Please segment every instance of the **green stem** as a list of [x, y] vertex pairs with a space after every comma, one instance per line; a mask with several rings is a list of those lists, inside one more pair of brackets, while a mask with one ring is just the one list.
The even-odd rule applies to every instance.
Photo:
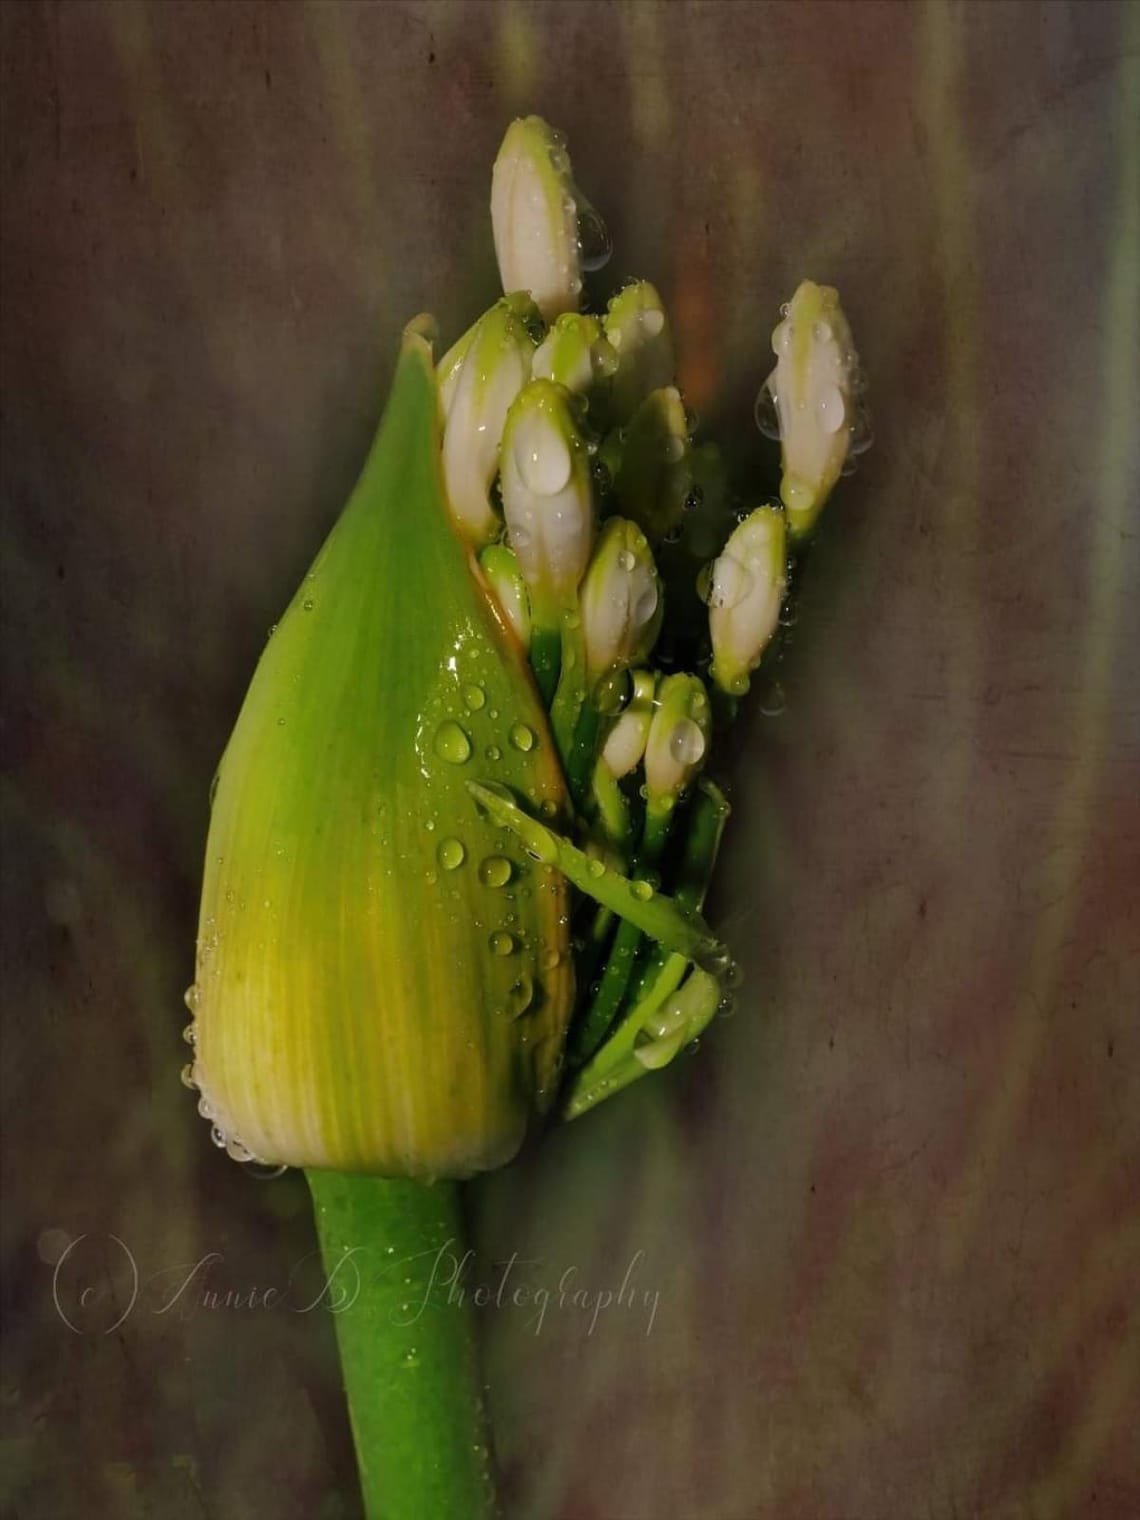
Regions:
[[531, 643], [529, 653], [530, 662], [544, 707], [549, 710], [558, 686], [561, 660], [561, 634], [558, 626], [536, 622], [532, 623]]
[[473, 1315], [468, 1295], [460, 1293], [465, 1248], [457, 1185], [307, 1171], [327, 1280], [327, 1304], [334, 1316], [367, 1520], [490, 1520], [498, 1513], [490, 1470], [486, 1423], [476, 1362]]
[[[561, 626], [560, 671], [557, 688], [550, 706], [551, 728], [565, 774], [571, 776], [571, 761], [576, 735], [586, 696], [585, 644], [580, 618], [576, 612], [563, 614]], [[572, 795], [576, 806], [581, 804], [581, 794], [571, 786]]]
[[[642, 940], [642, 931], [634, 924], [624, 919], [618, 926], [597, 993], [571, 1036], [570, 1060], [578, 1065], [588, 1060], [599, 1047], [616, 1018], [629, 985]], [[655, 808], [652, 801], [647, 809], [641, 845], [632, 874], [634, 880], [646, 880], [659, 865], [668, 837], [673, 809]]]

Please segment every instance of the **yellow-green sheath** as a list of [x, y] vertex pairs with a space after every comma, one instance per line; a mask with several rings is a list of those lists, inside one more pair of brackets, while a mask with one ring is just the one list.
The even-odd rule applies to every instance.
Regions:
[[505, 783], [532, 809], [554, 817], [564, 805], [564, 787], [545, 717], [517, 642], [503, 626], [447, 513], [440, 474], [436, 389], [427, 343], [413, 334], [405, 342], [385, 416], [356, 490], [262, 656], [218, 774], [209, 836], [198, 951], [196, 1079], [219, 1127], [265, 1161], [398, 1176], [463, 1176], [506, 1162], [554, 1095], [573, 993], [564, 877], [525, 855], [513, 834], [477, 809], [467, 782]]

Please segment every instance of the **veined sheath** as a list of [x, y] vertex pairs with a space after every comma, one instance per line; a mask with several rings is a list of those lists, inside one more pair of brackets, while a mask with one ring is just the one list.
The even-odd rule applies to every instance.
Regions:
[[505, 784], [531, 810], [556, 817], [566, 793], [542, 707], [518, 642], [497, 613], [474, 561], [449, 520], [441, 475], [437, 392], [428, 343], [409, 329], [384, 417], [357, 488], [264, 651], [219, 770], [209, 832], [197, 955], [195, 1080], [219, 1129], [265, 1161], [391, 1176], [465, 1176], [510, 1160], [534, 1118], [553, 1100], [573, 994], [565, 878], [524, 855], [513, 836], [479, 812], [466, 782]]

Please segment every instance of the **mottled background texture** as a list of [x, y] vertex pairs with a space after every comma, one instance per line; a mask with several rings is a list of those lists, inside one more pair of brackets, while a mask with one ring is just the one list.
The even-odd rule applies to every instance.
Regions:
[[256, 1308], [249, 1295], [312, 1270], [313, 1235], [302, 1181], [255, 1182], [215, 1150], [178, 1079], [210, 778], [263, 641], [345, 498], [372, 432], [404, 320], [426, 306], [450, 338], [494, 296], [488, 169], [509, 115], [536, 108], [566, 129], [581, 182], [611, 222], [612, 270], [649, 275], [675, 311], [687, 398], [704, 419], [745, 436], [779, 304], [804, 273], [839, 285], [860, 341], [876, 417], [877, 444], [834, 504], [807, 574], [781, 717], [751, 716], [721, 764], [737, 806], [713, 909], [748, 974], [737, 1012], [675, 1066], [468, 1191], [480, 1279], [493, 1285], [515, 1252], [530, 1284], [628, 1292], [598, 1318], [554, 1300], [543, 1322], [506, 1304], [480, 1315], [487, 1381], [510, 1520], [930, 1520], [1140, 1515], [1137, 1292], [1140, 1279], [1140, 775], [1138, 484], [1140, 11], [1136, 5], [37, 3], [4, 0], [3, 35], [4, 1121], [3, 1511], [6, 1516], [346, 1520], [360, 1513], [329, 1315]]

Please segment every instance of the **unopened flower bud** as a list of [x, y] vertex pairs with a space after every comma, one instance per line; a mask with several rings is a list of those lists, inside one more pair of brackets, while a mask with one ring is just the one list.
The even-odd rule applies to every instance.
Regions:
[[479, 558], [480, 565], [503, 616], [524, 650], [530, 649], [531, 625], [529, 595], [516, 556], [506, 544], [492, 544], [483, 550]]
[[501, 490], [510, 543], [530, 592], [532, 612], [536, 621], [546, 626], [557, 620], [557, 613], [573, 607], [593, 546], [595, 530], [588, 451], [576, 424], [571, 394], [551, 381], [535, 380], [522, 390], [508, 413], [501, 451]]
[[712, 678], [721, 689], [732, 695], [741, 695], [748, 690], [750, 673], [756, 668], [775, 630], [786, 585], [786, 537], [784, 513], [774, 507], [760, 507], [736, 527], [711, 569], [708, 591], [710, 633], [713, 647]]
[[581, 588], [580, 601], [589, 679], [595, 681], [615, 666], [626, 667], [647, 657], [660, 630], [664, 609], [661, 581], [646, 537], [638, 526], [625, 518], [615, 517], [605, 522]]
[[661, 681], [657, 689], [657, 700], [645, 753], [646, 782], [650, 806], [657, 804], [671, 805], [689, 785], [706, 759], [711, 733], [711, 708], [704, 685], [697, 676], [677, 672]]
[[803, 536], [813, 525], [841, 471], [855, 440], [858, 361], [851, 334], [835, 289], [804, 280], [798, 288], [771, 338], [778, 364], [766, 383], [775, 403], [782, 450], [781, 496], [788, 513], [788, 529], [793, 538]]
[[653, 716], [653, 702], [657, 678], [646, 669], [633, 672], [633, 694], [628, 704], [614, 721], [602, 749], [602, 760], [614, 778], [620, 779], [629, 774], [640, 764], [644, 755]]
[[582, 264], [579, 237], [579, 208], [584, 202], [575, 184], [563, 136], [535, 115], [513, 121], [505, 135], [493, 168], [491, 206], [495, 251], [504, 291], [528, 290], [548, 323], [563, 312], [578, 310], [582, 282]]
[[651, 392], [673, 384], [675, 373], [675, 360], [669, 321], [657, 290], [647, 281], [637, 281], [622, 288], [610, 300], [604, 322], [604, 332], [617, 356], [617, 367], [611, 390], [611, 405], [615, 421], [627, 420]]
[[588, 394], [598, 382], [613, 376], [617, 363], [617, 356], [602, 330], [598, 317], [576, 313], [565, 313], [556, 320], [535, 353], [532, 368], [534, 378], [550, 379], [579, 394]]
[[453, 349], [440, 366], [439, 385], [445, 420], [442, 450], [442, 469], [451, 514], [466, 539], [477, 548], [489, 542], [499, 532], [499, 521], [489, 494], [498, 465], [500, 443], [508, 409], [529, 378], [537, 328], [542, 330], [537, 311], [528, 296], [517, 293], [504, 297], [482, 317], [468, 336]]

